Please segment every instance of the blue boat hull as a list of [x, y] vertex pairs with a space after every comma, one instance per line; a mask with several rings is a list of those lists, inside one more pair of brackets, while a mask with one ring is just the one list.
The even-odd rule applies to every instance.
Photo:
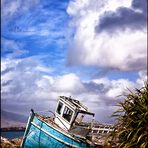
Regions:
[[32, 112], [28, 121], [28, 123], [26, 127], [26, 132], [25, 130], [22, 146], [24, 148], [62, 148], [77, 147], [78, 148], [94, 147], [93, 145], [88, 145], [86, 142], [79, 139], [77, 139], [68, 134], [58, 130], [52, 127], [51, 125], [44, 122], [37, 118], [33, 112]]

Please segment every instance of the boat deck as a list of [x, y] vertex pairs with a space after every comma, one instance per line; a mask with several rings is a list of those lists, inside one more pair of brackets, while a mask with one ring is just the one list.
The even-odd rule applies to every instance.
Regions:
[[54, 117], [46, 117], [36, 114], [37, 117], [42, 121], [43, 121], [48, 124], [53, 126], [55, 128], [63, 132], [72, 135], [70, 136], [75, 136], [83, 139], [87, 139], [86, 138], [90, 131], [91, 130], [86, 127], [82, 126], [76, 126], [76, 125], [69, 130], [66, 130], [59, 127], [54, 121]]
[[[92, 143], [96, 145], [103, 145], [104, 142], [106, 138], [109, 133], [101, 133], [97, 132], [93, 133], [93, 131], [89, 131], [91, 130], [87, 127], [91, 124], [87, 123], [83, 123], [80, 125], [76, 125], [69, 130], [66, 130], [59, 127], [54, 121], [54, 117], [47, 117], [39, 115], [36, 112], [36, 116], [42, 121], [50, 125], [51, 126], [52, 124], [52, 127], [61, 131], [64, 133], [65, 133], [72, 136], [72, 137], [80, 139], [78, 138], [81, 138], [83, 140], [87, 140], [87, 142]], [[95, 129], [96, 131], [96, 128]]]

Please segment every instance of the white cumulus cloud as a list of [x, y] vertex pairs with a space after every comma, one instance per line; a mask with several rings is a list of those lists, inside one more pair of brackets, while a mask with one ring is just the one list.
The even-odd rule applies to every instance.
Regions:
[[97, 25], [101, 22], [101, 16], [104, 15], [107, 11], [111, 11], [116, 12], [118, 8], [122, 7], [125, 8], [130, 9], [131, 3], [133, 1], [123, 1], [125, 0], [117, 1], [113, 0], [109, 1], [103, 1], [99, 3], [100, 1], [96, 0], [92, 1], [91, 0], [83, 1], [77, 0], [70, 2], [69, 6], [67, 9], [68, 14], [72, 17], [70, 24], [70, 27], [74, 28], [75, 32], [74, 31], [74, 36], [69, 46], [68, 61], [69, 65], [94, 65], [100, 67], [104, 67], [126, 71], [136, 71], [145, 70], [147, 65], [146, 61], [147, 55], [147, 50], [146, 25], [140, 30], [121, 29], [116, 31], [112, 30], [112, 33], [107, 31], [97, 32], [96, 29]]

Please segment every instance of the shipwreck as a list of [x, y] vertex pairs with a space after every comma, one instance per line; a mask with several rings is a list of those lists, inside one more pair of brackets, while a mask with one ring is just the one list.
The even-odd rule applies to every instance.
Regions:
[[[22, 146], [24, 148], [38, 148], [36, 147], [43, 148], [61, 148], [59, 147], [67, 148], [71, 147], [76, 148], [86, 148], [91, 147], [89, 148], [97, 147], [101, 147], [107, 134], [111, 131], [112, 131], [112, 125], [106, 124], [102, 124], [95, 122], [94, 123], [94, 118], [95, 114], [89, 111], [88, 108], [81, 103], [77, 100], [70, 97], [60, 96], [59, 99], [55, 112], [53, 115], [49, 116], [40, 115], [37, 113], [32, 109], [29, 117], [25, 132], [23, 137]], [[90, 122], [83, 121], [85, 115], [90, 116], [91, 120]]]

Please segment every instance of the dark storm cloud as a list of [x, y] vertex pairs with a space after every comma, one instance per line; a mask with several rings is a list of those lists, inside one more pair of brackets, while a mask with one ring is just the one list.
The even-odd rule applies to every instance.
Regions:
[[146, 27], [147, 15], [147, 1], [145, 0], [133, 0], [131, 8], [121, 7], [120, 7], [114, 12], [110, 11], [106, 11], [106, 13], [104, 13], [100, 20], [100, 22], [96, 27], [96, 32], [98, 32], [105, 31], [105, 30], [110, 32], [115, 31], [120, 29], [124, 30], [128, 28], [133, 30], [137, 30], [142, 29], [145, 25]]
[[1, 83], [1, 85], [2, 87], [8, 85], [12, 82], [12, 80], [8, 80], [8, 81]]
[[83, 83], [84, 86], [88, 93], [89, 92], [94, 92], [98, 94], [102, 93], [106, 93], [108, 90], [109, 89], [105, 87], [104, 84], [101, 83], [99, 84], [92, 82], [88, 82], [90, 83]]
[[2, 71], [1, 74], [2, 75], [3, 75], [9, 72], [14, 70], [14, 67], [8, 67], [8, 68]]
[[132, 5], [133, 8], [142, 10], [143, 12], [143, 14], [144, 12], [146, 16], [147, 10], [147, 0], [133, 0]]

